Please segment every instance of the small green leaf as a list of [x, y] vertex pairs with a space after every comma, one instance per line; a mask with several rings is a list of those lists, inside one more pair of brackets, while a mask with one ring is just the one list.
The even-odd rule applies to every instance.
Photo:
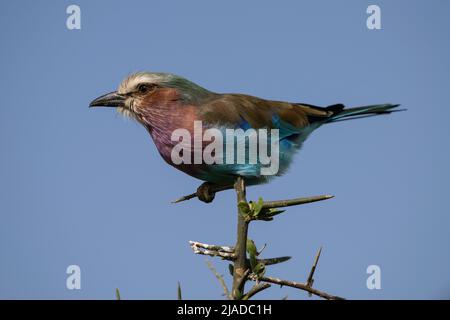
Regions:
[[263, 197], [259, 197], [258, 201], [255, 204], [254, 202], [253, 213], [254, 216], [258, 216], [260, 213], [262, 209], [264, 202], [262, 198]]
[[249, 239], [247, 239], [247, 252], [251, 255], [257, 256], [258, 254], [256, 246], [253, 240]]
[[273, 220], [273, 217], [286, 211], [284, 210], [280, 210], [272, 208], [268, 209], [264, 209], [259, 213], [258, 220], [269, 221]]
[[116, 300], [121, 300], [120, 292], [118, 288], [117, 287], [115, 292], [116, 294]]
[[257, 264], [257, 261], [256, 256], [255, 256], [251, 254], [250, 253], [250, 258], [249, 258], [251, 270], [253, 271]]
[[247, 251], [249, 254], [250, 265], [252, 270], [253, 270], [257, 263], [257, 261], [256, 257], [258, 254], [256, 246], [253, 240], [249, 239], [247, 239]]
[[259, 262], [260, 263], [257, 263], [253, 271], [258, 277], [262, 277], [264, 275], [265, 271], [265, 265], [263, 263]]
[[239, 212], [246, 214], [249, 214], [251, 211], [248, 203], [243, 201], [242, 201], [240, 202], [239, 202], [238, 206]]

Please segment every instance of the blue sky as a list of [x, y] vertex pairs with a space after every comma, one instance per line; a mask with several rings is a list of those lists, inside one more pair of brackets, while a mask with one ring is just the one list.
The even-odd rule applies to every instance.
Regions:
[[[245, 93], [271, 99], [304, 102], [319, 105], [342, 103], [351, 106], [389, 102], [402, 104], [409, 111], [388, 116], [332, 124], [319, 129], [307, 141], [287, 174], [267, 185], [249, 188], [248, 199], [278, 199], [321, 194], [335, 194], [335, 199], [294, 208], [271, 223], [258, 222], [251, 225], [250, 236], [258, 245], [267, 244], [264, 256], [293, 255], [292, 261], [270, 268], [267, 274], [304, 282], [318, 247], [325, 247], [316, 274], [316, 288], [352, 299], [407, 299], [450, 298], [449, 208], [450, 64], [448, 1], [345, 1], [255, 1], [96, 1], [4, 1], [0, 3], [1, 64], [0, 83], [2, 102], [0, 109], [0, 298], [113, 299], [116, 286], [124, 297], [137, 299], [176, 298], [176, 282], [181, 281], [184, 297], [194, 299], [221, 299], [222, 290], [202, 258], [191, 253], [187, 240], [233, 245], [235, 233], [235, 201], [233, 191], [221, 193], [211, 205], [194, 200], [173, 206], [169, 201], [195, 190], [200, 182], [164, 164], [146, 131], [132, 121], [124, 120], [112, 110], [88, 110], [89, 101], [116, 88], [124, 76], [139, 70], [164, 71], [180, 74], [213, 91]], [[308, 299], [304, 292], [274, 287], [259, 295], [263, 298]], [[81, 7], [81, 30], [66, 29], [66, 7], [72, 3]], [[66, 290], [67, 266], [74, 264], [81, 266], [81, 290]], [[381, 7], [382, 30], [368, 30], [366, 8], [373, 3]], [[367, 266], [380, 265], [382, 290], [367, 290]], [[215, 267], [227, 276], [227, 263], [214, 259]]]

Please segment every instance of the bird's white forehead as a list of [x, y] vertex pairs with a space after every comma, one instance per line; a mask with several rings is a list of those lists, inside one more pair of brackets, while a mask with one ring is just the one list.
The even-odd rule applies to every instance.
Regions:
[[118, 89], [118, 94], [124, 94], [128, 93], [132, 91], [141, 83], [154, 83], [159, 84], [157, 83], [167, 82], [172, 76], [171, 74], [163, 73], [140, 72], [131, 75], [124, 79], [120, 85]]

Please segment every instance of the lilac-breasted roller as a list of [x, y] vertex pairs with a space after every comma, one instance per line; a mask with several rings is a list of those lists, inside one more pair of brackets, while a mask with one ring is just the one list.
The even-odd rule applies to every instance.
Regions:
[[[247, 160], [243, 163], [174, 163], [172, 156], [172, 151], [179, 141], [173, 139], [172, 133], [182, 127], [194, 136], [194, 122], [201, 121], [202, 129], [215, 128], [223, 132], [227, 129], [278, 129], [279, 167], [276, 176], [282, 175], [292, 162], [293, 156], [299, 150], [309, 134], [324, 124], [347, 119], [390, 113], [397, 104], [380, 104], [346, 109], [341, 103], [323, 108], [309, 104], [267, 100], [245, 94], [221, 94], [210, 91], [182, 77], [173, 74], [142, 72], [127, 77], [120, 85], [118, 90], [99, 97], [90, 103], [91, 107], [101, 106], [116, 107], [118, 111], [136, 120], [144, 126], [150, 134], [161, 156], [167, 163], [192, 176], [210, 183], [222, 185], [232, 184], [238, 175], [243, 177], [248, 185], [267, 182], [271, 175], [261, 175], [261, 162], [251, 163]], [[201, 148], [205, 148], [207, 144], [202, 143]]]

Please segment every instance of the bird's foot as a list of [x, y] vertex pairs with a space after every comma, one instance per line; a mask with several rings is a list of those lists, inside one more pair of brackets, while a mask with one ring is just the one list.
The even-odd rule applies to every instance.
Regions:
[[203, 182], [197, 189], [196, 194], [198, 199], [203, 202], [208, 203], [209, 203], [213, 201], [215, 197], [214, 184], [207, 182]]
[[197, 188], [196, 192], [188, 195], [186, 195], [174, 201], [171, 202], [174, 203], [178, 203], [184, 201], [189, 200], [196, 197], [201, 201], [207, 203], [209, 203], [213, 201], [217, 192], [219, 192], [230, 189], [234, 189], [232, 184], [226, 185], [220, 185], [207, 182], [205, 182]]

